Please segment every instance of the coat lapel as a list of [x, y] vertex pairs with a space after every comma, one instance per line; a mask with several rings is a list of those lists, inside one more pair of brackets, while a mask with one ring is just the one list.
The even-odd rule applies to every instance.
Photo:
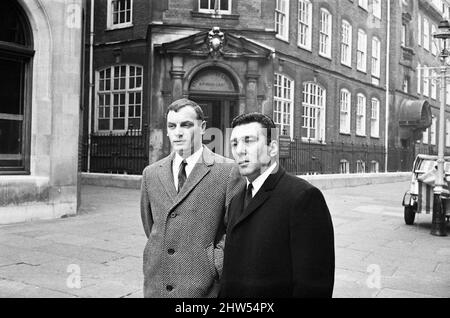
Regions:
[[203, 146], [203, 151], [202, 155], [187, 179], [181, 190], [176, 197], [173, 205], [171, 206], [170, 211], [173, 211], [186, 197], [204, 177], [208, 174], [211, 169], [211, 167], [214, 163], [214, 155], [207, 147]]
[[[246, 209], [241, 213], [237, 220], [234, 224], [233, 228], [243, 221], [258, 209], [266, 200], [270, 198], [273, 190], [281, 178], [285, 174], [285, 170], [277, 164], [277, 172], [270, 174], [260, 189], [255, 196], [250, 202]], [[241, 201], [243, 201], [243, 196], [245, 192], [245, 188], [240, 197]], [[238, 214], [242, 210], [242, 206], [243, 202], [242, 202], [239, 208]]]
[[163, 186], [169, 198], [171, 203], [174, 202], [175, 198], [176, 198], [177, 194], [173, 179], [172, 164], [175, 153], [170, 154], [165, 160], [160, 163], [160, 168], [158, 172], [158, 176], [160, 180], [160, 182]]

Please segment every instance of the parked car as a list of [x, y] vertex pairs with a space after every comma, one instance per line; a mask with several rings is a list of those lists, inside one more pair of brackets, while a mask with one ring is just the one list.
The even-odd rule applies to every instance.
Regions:
[[[437, 172], [437, 156], [419, 154], [414, 161], [411, 180], [410, 188], [404, 195], [402, 204], [404, 207], [404, 220], [407, 225], [413, 225], [414, 223], [416, 213], [432, 213], [433, 209], [434, 186]], [[444, 179], [445, 183], [444, 190], [442, 194], [443, 199], [449, 204], [443, 204], [446, 211], [446, 219], [449, 220], [450, 216], [450, 198], [449, 187], [448, 187], [450, 179], [450, 156], [446, 156], [444, 166], [445, 175]]]

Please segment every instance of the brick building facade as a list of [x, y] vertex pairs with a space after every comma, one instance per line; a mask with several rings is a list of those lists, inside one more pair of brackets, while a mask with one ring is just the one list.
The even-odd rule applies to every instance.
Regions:
[[[235, 114], [257, 110], [272, 116], [282, 133], [291, 139], [290, 157], [281, 160], [294, 173], [344, 173], [385, 171], [386, 149], [403, 147], [398, 128], [400, 106], [386, 108], [386, 89], [389, 83], [389, 105], [401, 105], [403, 100], [414, 101], [421, 97], [415, 94], [415, 56], [409, 46], [400, 47], [401, 29], [396, 22], [407, 20], [412, 27], [418, 11], [417, 1], [410, 1], [416, 9], [404, 15], [399, 1], [390, 1], [392, 11], [388, 11], [388, 2], [376, 0], [367, 1], [249, 0], [223, 0], [219, 1], [185, 0], [144, 1], [140, 0], [104, 0], [95, 2], [92, 99], [85, 98], [85, 122], [91, 121], [92, 140], [88, 140], [87, 124], [84, 129], [85, 141], [91, 150], [87, 161], [87, 146], [84, 151], [84, 168], [94, 172], [140, 173], [145, 163], [151, 163], [168, 154], [170, 145], [166, 136], [164, 116], [168, 105], [177, 98], [188, 97], [200, 103], [208, 117], [208, 126], [220, 129], [224, 139], [214, 139], [215, 150], [229, 155], [226, 130]], [[144, 138], [145, 142], [134, 144], [133, 149], [141, 148], [144, 155], [131, 156], [106, 144], [117, 135], [129, 134], [134, 130], [137, 138]], [[400, 170], [402, 157], [391, 155], [389, 170]], [[406, 71], [410, 93], [402, 93], [399, 79]], [[139, 160], [141, 164], [129, 170], [126, 163]], [[392, 23], [388, 34], [388, 13]], [[387, 83], [386, 72], [392, 75]], [[415, 37], [412, 28], [408, 36]], [[389, 54], [392, 63], [386, 65]], [[391, 49], [388, 54], [388, 38]], [[206, 137], [206, 143], [214, 138]]]

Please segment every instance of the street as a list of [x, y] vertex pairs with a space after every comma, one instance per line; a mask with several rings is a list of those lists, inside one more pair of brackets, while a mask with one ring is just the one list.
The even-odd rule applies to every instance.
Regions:
[[[75, 217], [46, 221], [0, 226], [0, 297], [142, 297], [142, 253], [146, 240], [141, 224], [139, 209], [139, 190], [84, 186], [82, 190], [82, 202], [81, 213]], [[395, 183], [336, 189], [323, 191], [332, 215], [335, 230], [336, 270], [334, 297], [379, 297], [383, 298], [400, 297], [450, 297], [450, 237], [437, 237], [430, 235], [431, 215], [417, 215], [415, 225], [407, 226], [404, 222], [401, 201], [409, 182]]]

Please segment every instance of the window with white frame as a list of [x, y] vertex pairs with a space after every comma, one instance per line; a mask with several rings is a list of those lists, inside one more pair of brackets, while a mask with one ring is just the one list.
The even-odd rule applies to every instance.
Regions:
[[348, 21], [344, 20], [342, 22], [342, 28], [341, 49], [341, 63], [343, 64], [351, 67], [352, 47], [352, 27], [351, 25]]
[[372, 3], [372, 8], [373, 14], [376, 18], [381, 19], [382, 12], [381, 7], [381, 0], [373, 0]]
[[368, 10], [368, 0], [358, 0], [358, 5], [362, 8], [366, 10]]
[[[434, 56], [437, 56], [438, 48], [438, 40], [433, 37], [432, 36], [431, 45], [431, 51]], [[433, 24], [432, 23], [431, 28], [432, 35], [436, 33], [437, 30], [435, 25]]]
[[199, 12], [211, 13], [224, 14], [231, 14], [231, 0], [199, 0]]
[[340, 173], [343, 174], [349, 174], [350, 172], [350, 168], [349, 161], [345, 159], [341, 159], [340, 162]]
[[417, 75], [417, 93], [420, 94], [421, 94], [422, 75], [421, 64], [419, 63], [417, 67], [417, 71], [416, 69]]
[[110, 29], [118, 28], [127, 27], [132, 25], [133, 0], [108, 0], [107, 21], [107, 27]]
[[430, 47], [430, 35], [429, 22], [427, 18], [424, 18], [423, 23], [423, 46], [425, 50], [429, 51]]
[[372, 37], [372, 61], [371, 66], [372, 76], [377, 77], [375, 78], [380, 78], [380, 66], [381, 48], [381, 44], [380, 40], [376, 37]]
[[275, 15], [275, 26], [276, 36], [282, 39], [287, 41], [289, 37], [289, 0], [276, 0]]
[[422, 32], [422, 16], [419, 12], [418, 17], [418, 45], [421, 46], [422, 46], [422, 35], [423, 37]]
[[298, 45], [303, 48], [308, 50], [312, 49], [311, 45], [312, 41], [312, 4], [310, 0], [298, 0]]
[[445, 133], [446, 131], [445, 140], [445, 145], [446, 147], [450, 147], [450, 120], [448, 119], [446, 119], [446, 128]]
[[142, 90], [143, 70], [141, 66], [127, 65], [110, 66], [97, 72], [97, 92], [96, 131], [124, 131], [130, 129], [136, 129], [140, 130], [142, 125]]
[[361, 160], [357, 160], [356, 163], [356, 173], [361, 174], [366, 172], [365, 162]]
[[423, 139], [422, 137], [423, 144], [428, 144], [429, 140], [428, 142], [429, 138], [429, 132], [430, 128], [427, 128], [423, 133]]
[[429, 70], [427, 65], [424, 65], [423, 72], [423, 95], [427, 97], [429, 96]]
[[406, 47], [407, 45], [407, 28], [406, 24], [402, 24], [401, 29], [401, 45], [402, 47]]
[[431, 94], [430, 94], [432, 99], [436, 99], [437, 97], [437, 72], [435, 70], [431, 70], [431, 80], [430, 78], [431, 84]]
[[274, 86], [275, 90], [274, 95], [274, 116], [273, 114], [274, 123], [279, 127], [281, 135], [286, 135], [291, 137], [292, 140], [293, 136], [293, 130], [294, 108], [294, 82], [285, 76], [280, 74], [275, 74], [274, 79]]
[[371, 137], [379, 138], [379, 131], [380, 117], [379, 119], [380, 113], [380, 101], [376, 98], [372, 98], [371, 101], [371, 121], [370, 119], [371, 127]]
[[325, 115], [326, 95], [326, 91], [320, 86], [318, 84], [309, 82], [303, 85], [303, 98], [302, 107], [303, 113], [302, 117], [303, 121], [302, 130], [302, 137], [304, 140], [323, 141], [325, 140]]
[[340, 93], [340, 133], [344, 133], [346, 134], [350, 133], [351, 113], [351, 94], [348, 90], [344, 89], [342, 89]]
[[430, 129], [430, 144], [432, 145], [436, 145], [436, 132], [437, 118], [433, 116], [432, 121], [432, 123]]
[[449, 105], [450, 105], [450, 88], [447, 84], [446, 86], [446, 104]]
[[409, 93], [409, 77], [405, 76], [403, 80], [403, 92], [405, 93]]
[[357, 97], [357, 102], [356, 123], [356, 134], [361, 136], [365, 136], [366, 132], [366, 97], [362, 94], [358, 94]]
[[331, 47], [332, 25], [332, 16], [327, 10], [322, 8], [320, 11], [321, 16], [320, 17], [320, 25], [319, 48], [319, 54], [326, 57], [331, 58]]
[[358, 33], [357, 54], [357, 68], [359, 71], [366, 72], [367, 56], [366, 58], [367, 48], [367, 36], [366, 32], [359, 28]]
[[370, 164], [370, 173], [379, 173], [379, 162], [374, 160], [372, 160]]

